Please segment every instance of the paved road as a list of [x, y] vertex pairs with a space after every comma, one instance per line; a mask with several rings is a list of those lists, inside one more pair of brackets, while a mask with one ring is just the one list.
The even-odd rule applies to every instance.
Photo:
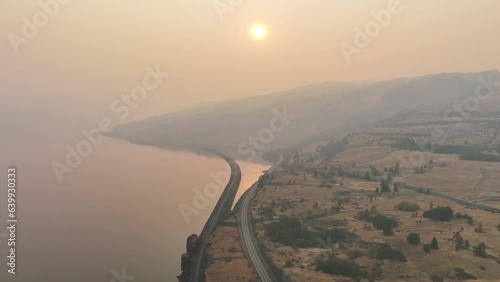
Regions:
[[[267, 264], [262, 253], [258, 246], [258, 240], [255, 235], [253, 228], [250, 203], [258, 187], [258, 181], [244, 194], [240, 213], [237, 217], [240, 235], [242, 239], [244, 250], [249, 261], [254, 267], [260, 280], [264, 282], [269, 282], [278, 281]], [[279, 159], [268, 172], [274, 171], [281, 163], [283, 159], [281, 155]]]
[[207, 249], [207, 245], [209, 237], [219, 222], [221, 221], [225, 211], [230, 211], [235, 196], [240, 184], [241, 178], [241, 171], [237, 163], [233, 160], [225, 155], [213, 151], [213, 153], [225, 159], [231, 167], [231, 176], [221, 196], [198, 239], [199, 241], [199, 248], [192, 267], [191, 273], [189, 277], [189, 281], [194, 282], [205, 281], [204, 276], [203, 262], [206, 262], [206, 258], [205, 254]]
[[[431, 189], [429, 194], [450, 200], [460, 204], [479, 209], [487, 211], [494, 213], [500, 213], [500, 209], [492, 207], [482, 204], [478, 204], [462, 198], [460, 197], [449, 194], [446, 194], [434, 191]], [[424, 193], [428, 189], [424, 187], [419, 187], [401, 182], [397, 182], [400, 188], [408, 189], [413, 190], [418, 192], [419, 189], [423, 189]]]
[[[432, 195], [453, 201], [460, 204], [471, 207], [487, 211], [494, 213], [500, 213], [500, 209], [489, 206], [482, 204], [475, 203], [460, 197], [449, 194], [442, 193], [434, 191], [431, 189], [429, 189], [429, 194]], [[399, 188], [407, 189], [417, 191], [421, 190], [425, 193], [428, 188], [420, 186], [411, 185], [403, 182], [396, 181], [392, 181], [388, 184], [398, 183]], [[382, 178], [380, 177], [376, 177], [372, 176], [370, 181], [380, 182]], [[345, 173], [353, 173], [352, 171], [343, 169], [341, 170]]]

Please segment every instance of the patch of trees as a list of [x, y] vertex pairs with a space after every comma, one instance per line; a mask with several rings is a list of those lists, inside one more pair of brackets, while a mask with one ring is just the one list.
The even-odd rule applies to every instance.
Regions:
[[434, 220], [443, 221], [449, 221], [453, 219], [454, 211], [448, 206], [438, 206], [438, 207], [430, 209], [431, 210], [426, 211], [423, 213], [423, 217], [428, 218], [430, 218]]
[[384, 231], [384, 235], [389, 236], [393, 234], [392, 229], [399, 226], [399, 225], [396, 219], [388, 217], [379, 213], [373, 212], [366, 209], [357, 214], [355, 218], [362, 220], [372, 223], [373, 226], [377, 229], [382, 230]]
[[427, 150], [434, 147], [434, 153], [439, 154], [456, 154], [460, 155], [460, 159], [465, 160], [472, 160], [490, 162], [500, 162], [500, 156], [481, 152], [481, 148], [467, 145], [442, 145], [434, 144], [434, 145], [429, 142], [425, 143], [418, 143], [412, 138], [407, 137], [397, 141], [397, 142], [392, 144], [391, 147], [402, 150], [418, 151], [422, 151]]
[[344, 229], [338, 228], [333, 228], [319, 232], [315, 232], [308, 229], [302, 225], [298, 218], [295, 217], [281, 216], [279, 220], [270, 224], [265, 226], [265, 234], [270, 237], [271, 241], [280, 243], [284, 245], [306, 248], [319, 246], [316, 238], [326, 238], [328, 243], [335, 243], [346, 240], [355, 235]]
[[403, 201], [399, 203], [395, 206], [399, 211], [414, 212], [420, 210], [420, 206], [418, 204], [410, 202], [404, 201]]
[[480, 152], [479, 150], [475, 150], [473, 151], [467, 152], [460, 155], [460, 159], [463, 160], [472, 160], [476, 161], [493, 162], [500, 162], [500, 156]]
[[330, 141], [327, 145], [323, 146], [318, 146], [318, 151], [327, 158], [331, 158], [335, 156], [339, 153], [343, 151], [346, 146], [347, 146], [348, 142], [347, 138], [343, 137], [345, 138], [343, 138], [339, 140], [334, 140]]
[[394, 260], [403, 262], [407, 262], [407, 260], [403, 253], [400, 251], [392, 248], [389, 244], [383, 243], [377, 251], [376, 258], [379, 259], [383, 259]]
[[389, 185], [389, 181], [390, 180], [386, 181], [383, 179], [382, 178], [380, 185], [380, 192], [382, 193], [391, 192], [391, 190]]
[[400, 173], [401, 171], [400, 172], [400, 167], [399, 162], [397, 162], [394, 167], [390, 167], [387, 172], [388, 172], [389, 177], [390, 176], [394, 176]]
[[290, 246], [295, 245], [299, 247], [313, 247], [317, 245], [314, 240], [315, 238], [314, 234], [300, 223], [299, 219], [294, 217], [283, 216], [277, 221], [265, 226], [265, 234], [270, 237], [271, 241], [280, 243], [284, 245]]
[[349, 260], [339, 259], [333, 254], [329, 254], [327, 258], [316, 258], [316, 270], [333, 275], [337, 275], [350, 277], [355, 279], [357, 278], [366, 277], [367, 275], [365, 271], [363, 271], [362, 267], [355, 263]]

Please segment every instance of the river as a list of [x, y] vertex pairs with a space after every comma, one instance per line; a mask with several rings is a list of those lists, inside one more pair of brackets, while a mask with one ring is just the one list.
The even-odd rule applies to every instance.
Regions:
[[[180, 256], [185, 250], [186, 237], [193, 233], [199, 233], [219, 197], [210, 198], [207, 205], [199, 209], [200, 214], [190, 216], [188, 224], [178, 208], [182, 203], [191, 206], [194, 195], [193, 188], [203, 192], [203, 186], [214, 181], [209, 174], [230, 170], [222, 159], [205, 157], [186, 152], [176, 152], [132, 144], [124, 141], [107, 138], [72, 172], [65, 174], [63, 182], [59, 182], [51, 167], [52, 161], [62, 161], [65, 157], [60, 148], [64, 149], [64, 144], [46, 144], [42, 141], [7, 141], [2, 144], [1, 167], [5, 169], [11, 164], [18, 167], [17, 213], [18, 217], [16, 275], [6, 275], [7, 250], [5, 232], [0, 231], [0, 281], [37, 282], [117, 282], [119, 277], [126, 273], [128, 281], [162, 282], [175, 281], [180, 272]], [[242, 170], [242, 188], [248, 188], [268, 166], [245, 162], [238, 162]], [[6, 220], [6, 191], [0, 194], [0, 217]], [[5, 183], [6, 171], [1, 173], [1, 183]]]

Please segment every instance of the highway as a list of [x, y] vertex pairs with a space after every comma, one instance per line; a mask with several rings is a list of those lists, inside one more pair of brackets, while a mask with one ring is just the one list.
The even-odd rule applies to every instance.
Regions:
[[198, 239], [199, 248], [195, 257], [189, 279], [190, 282], [194, 282], [205, 281], [204, 269], [206, 261], [206, 257], [207, 245], [210, 235], [217, 226], [224, 218], [223, 216], [225, 211], [229, 212], [240, 184], [241, 178], [241, 171], [237, 163], [227, 156], [217, 152], [211, 152], [225, 159], [231, 169], [231, 176], [224, 190], [211, 215], [207, 221]]
[[[258, 182], [255, 182], [252, 186], [243, 196], [240, 213], [237, 217], [239, 230], [246, 256], [255, 269], [260, 280], [264, 282], [269, 282], [278, 281], [269, 267], [262, 253], [258, 246], [258, 240], [253, 229], [251, 210], [251, 201], [258, 187]], [[269, 172], [274, 171], [281, 163], [283, 159], [280, 154], [280, 160], [274, 164], [272, 168], [267, 171]]]

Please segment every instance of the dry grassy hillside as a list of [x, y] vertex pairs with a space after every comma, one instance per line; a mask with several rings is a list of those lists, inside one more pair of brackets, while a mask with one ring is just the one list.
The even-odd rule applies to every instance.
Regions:
[[[286, 275], [293, 281], [350, 281], [357, 276], [363, 281], [375, 280], [392, 281], [463, 281], [474, 277], [480, 281], [500, 281], [500, 214], [478, 209], [474, 204], [479, 204], [500, 208], [500, 162], [464, 159], [463, 154], [445, 154], [440, 151], [471, 146], [476, 154], [497, 156], [500, 138], [496, 133], [499, 126], [500, 112], [483, 110], [473, 113], [458, 126], [443, 119], [439, 112], [449, 106], [444, 104], [405, 112], [385, 121], [378, 126], [359, 132], [347, 134], [345, 147], [340, 140], [311, 143], [291, 155], [282, 170], [266, 177], [266, 184], [260, 189], [251, 209], [259, 235], [274, 263], [285, 270]], [[407, 137], [427, 144], [436, 130], [446, 132], [446, 138], [436, 139], [437, 149], [423, 152], [398, 148], [394, 145]], [[454, 215], [446, 220], [433, 218], [430, 212], [443, 207], [450, 207]], [[393, 250], [400, 251], [405, 259], [384, 258], [386, 243]], [[438, 195], [434, 191], [470, 200], [471, 205], [464, 205]], [[421, 192], [400, 188], [394, 190], [394, 181], [421, 187]], [[408, 244], [409, 233], [417, 233], [421, 241], [415, 245]], [[389, 192], [382, 192], [382, 185], [376, 177], [389, 181]], [[424, 245], [431, 243], [435, 237], [439, 249], [424, 250]], [[405, 211], [395, 206], [407, 206], [418, 207], [418, 210]], [[341, 236], [334, 240], [328, 240], [328, 232]], [[381, 228], [379, 219], [390, 227]], [[349, 269], [350, 273], [343, 273], [339, 269]], [[279, 226], [281, 231], [276, 231], [273, 226]]]

